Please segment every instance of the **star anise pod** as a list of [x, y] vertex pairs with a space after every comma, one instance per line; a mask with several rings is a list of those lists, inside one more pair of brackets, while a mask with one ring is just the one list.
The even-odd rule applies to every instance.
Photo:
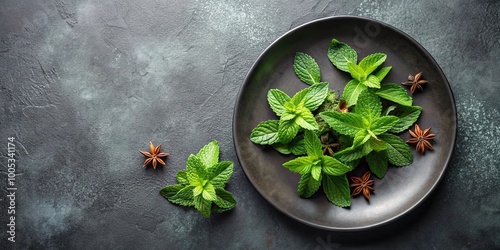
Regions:
[[407, 82], [402, 82], [403, 85], [411, 86], [410, 89], [410, 93], [413, 94], [417, 88], [421, 91], [423, 91], [423, 89], [422, 85], [429, 82], [426, 80], [421, 80], [422, 72], [420, 72], [415, 75], [416, 76], [409, 75], [408, 78], [409, 81]]
[[161, 150], [161, 144], [155, 147], [154, 146], [152, 142], [150, 140], [149, 148], [150, 146], [150, 152], [142, 151], [139, 152], [148, 158], [144, 161], [144, 162], [143, 166], [147, 166], [150, 162], [155, 170], [158, 163], [163, 165], [167, 165], [166, 164], [161, 158], [163, 157], [167, 157], [169, 154], [165, 152], [160, 152]]
[[417, 152], [423, 154], [425, 153], [425, 149], [434, 150], [433, 147], [429, 141], [435, 138], [435, 134], [431, 134], [430, 132], [431, 128], [430, 127], [422, 131], [418, 125], [419, 124], [415, 124], [414, 131], [409, 130], [410, 135], [414, 138], [407, 140], [407, 143], [416, 143], [416, 148]]
[[365, 172], [361, 177], [351, 177], [352, 182], [354, 182], [349, 186], [354, 188], [352, 195], [355, 196], [359, 194], [362, 193], [364, 197], [368, 200], [370, 199], [370, 195], [371, 191], [375, 191], [373, 187], [374, 181], [370, 179], [370, 171]]
[[324, 154], [332, 156], [334, 153], [334, 148], [336, 148], [341, 145], [338, 143], [333, 142], [333, 140], [331, 140], [330, 133], [326, 133], [326, 134], [321, 135], [320, 140], [321, 141], [323, 154]]

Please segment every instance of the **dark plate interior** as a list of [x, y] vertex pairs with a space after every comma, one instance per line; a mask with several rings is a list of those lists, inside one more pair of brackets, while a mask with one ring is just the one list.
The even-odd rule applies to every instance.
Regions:
[[[236, 103], [233, 120], [233, 132], [236, 151], [241, 165], [247, 177], [258, 192], [270, 203], [279, 210], [300, 222], [323, 229], [339, 231], [352, 231], [369, 229], [391, 222], [408, 213], [428, 197], [443, 176], [454, 147], [457, 125], [454, 99], [448, 82], [439, 66], [427, 51], [408, 35], [386, 24], [373, 20], [357, 17], [341, 16], [317, 20], [293, 29], [278, 39], [262, 53], [249, 72], [241, 89]], [[280, 165], [292, 157], [281, 155], [272, 148], [253, 144], [249, 139], [250, 132], [260, 121], [277, 118], [268, 105], [266, 96], [269, 89], [276, 88], [283, 90], [291, 96], [298, 91], [308, 86], [300, 81], [294, 74], [292, 66], [295, 52], [304, 52], [315, 58], [321, 68], [322, 80], [330, 83], [330, 88], [341, 91], [350, 78], [348, 74], [338, 70], [331, 64], [326, 55], [328, 46], [332, 38], [345, 42], [358, 51], [358, 58], [362, 58], [372, 53], [379, 52], [386, 53], [388, 57], [384, 65], [390, 65], [394, 67], [384, 81], [398, 83], [405, 81], [410, 73], [423, 72], [423, 78], [429, 81], [422, 92], [418, 92], [413, 96], [415, 105], [423, 106], [423, 111], [418, 123], [422, 127], [430, 127], [437, 136], [433, 143], [435, 151], [427, 153], [423, 156], [416, 153], [412, 147], [415, 162], [408, 167], [400, 168], [391, 167], [383, 180], [376, 179], [374, 192], [369, 203], [362, 197], [354, 198], [350, 208], [339, 208], [330, 203], [320, 191], [310, 199], [303, 199], [298, 196], [296, 191], [299, 175], [289, 171]], [[410, 137], [406, 132], [400, 136], [405, 140]]]

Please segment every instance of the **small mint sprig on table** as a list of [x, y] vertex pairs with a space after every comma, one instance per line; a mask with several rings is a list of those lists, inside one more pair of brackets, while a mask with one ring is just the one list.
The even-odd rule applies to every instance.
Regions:
[[225, 186], [233, 172], [233, 163], [229, 161], [223, 161], [219, 162], [219, 147], [217, 141], [214, 140], [200, 149], [196, 155], [191, 154], [188, 158], [185, 170], [180, 170], [176, 175], [176, 179], [178, 184], [166, 186], [160, 190], [160, 194], [173, 203], [184, 206], [194, 206], [204, 217], [209, 218], [212, 211], [220, 213], [231, 209], [235, 207], [236, 201], [231, 193], [225, 190]]

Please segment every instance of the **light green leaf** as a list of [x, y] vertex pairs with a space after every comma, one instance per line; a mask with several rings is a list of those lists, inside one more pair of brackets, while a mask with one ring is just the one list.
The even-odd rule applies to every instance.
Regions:
[[197, 185], [199, 186], [194, 186], [193, 193], [193, 195], [194, 197], [199, 195], [202, 194], [203, 190], [203, 186], [201, 185]]
[[383, 81], [383, 80], [390, 71], [392, 68], [392, 66], [386, 66], [388, 67], [384, 67], [379, 70], [375, 75], [378, 79], [380, 83], [381, 82]]
[[165, 197], [172, 203], [184, 206], [194, 206], [194, 200], [193, 192], [194, 186], [185, 186], [174, 195], [169, 197]]
[[311, 172], [311, 176], [317, 181], [319, 181], [321, 176], [322, 168], [321, 166], [315, 165], [313, 167], [312, 165]]
[[210, 167], [218, 162], [219, 156], [219, 146], [216, 140], [215, 140], [202, 147], [196, 156], [199, 158], [206, 168]]
[[371, 149], [378, 152], [379, 151], [386, 150], [388, 146], [388, 145], [385, 141], [378, 139], [372, 137], [368, 142]]
[[210, 183], [216, 187], [224, 187], [233, 173], [234, 167], [232, 162], [228, 161], [221, 161], [209, 169], [210, 179]]
[[355, 113], [367, 118], [371, 121], [379, 117], [381, 113], [382, 109], [382, 104], [378, 97], [370, 91], [367, 90], [360, 93], [356, 106], [354, 111]]
[[279, 141], [278, 131], [279, 127], [279, 121], [277, 120], [268, 120], [262, 122], [258, 124], [256, 128], [253, 129], [250, 136], [250, 140], [255, 143], [257, 144], [264, 145], [268, 145], [273, 144]]
[[359, 96], [361, 92], [369, 88], [355, 79], [350, 80], [344, 88], [344, 90], [342, 96], [342, 98], [346, 101], [348, 106], [356, 105]]
[[301, 52], [297, 52], [295, 56], [294, 61], [293, 68], [295, 73], [301, 81], [307, 84], [312, 85], [320, 82], [321, 75], [320, 73], [320, 69], [318, 65], [314, 59], [309, 55]]
[[336, 131], [341, 134], [345, 135], [354, 136], [359, 130], [364, 128], [363, 118], [359, 115], [354, 113], [342, 113], [331, 111], [328, 111], [320, 113], [320, 117], [332, 127]]
[[217, 198], [214, 202], [218, 208], [215, 209], [215, 211], [220, 212], [218, 213], [223, 212], [231, 209], [235, 207], [236, 205], [236, 201], [231, 193], [222, 188], [216, 188], [216, 192]]
[[357, 132], [354, 137], [353, 146], [351, 147], [356, 148], [366, 143], [371, 137], [367, 130], [362, 129]]
[[299, 125], [301, 127], [307, 130], [315, 130], [319, 129], [318, 125], [314, 116], [308, 109], [304, 108], [303, 110], [300, 110], [300, 112], [295, 118], [295, 123]]
[[303, 174], [310, 173], [314, 160], [315, 157], [307, 156], [301, 156], [303, 157], [298, 157], [282, 164], [283, 166], [291, 171], [296, 173]]
[[316, 180], [312, 177], [311, 173], [307, 173], [302, 175], [299, 181], [298, 188], [297, 193], [298, 191], [298, 195], [302, 198], [309, 198], [316, 193], [316, 192], [319, 188], [321, 184], [321, 174], [320, 176], [320, 180]]
[[166, 186], [160, 190], [160, 194], [166, 198], [170, 198], [179, 192], [180, 190], [186, 186], [187, 185], [179, 184], [174, 184], [176, 185], [172, 185]]
[[187, 170], [179, 170], [176, 175], [176, 179], [179, 184], [188, 185], [189, 183], [187, 176]]
[[186, 164], [186, 168], [187, 172], [186, 171], [187, 178], [190, 184], [194, 186], [202, 185], [203, 180], [207, 180], [208, 178], [208, 173], [203, 162], [196, 156], [192, 154], [188, 157], [188, 159]]
[[322, 170], [324, 174], [330, 175], [339, 176], [344, 174], [352, 170], [351, 167], [330, 156], [323, 156], [321, 157], [322, 163]]
[[204, 216], [202, 217], [208, 218], [210, 217], [211, 211], [212, 202], [204, 199], [202, 196], [203, 195], [199, 195], [194, 197], [194, 205], [197, 210]]
[[333, 157], [345, 163], [354, 161], [361, 158], [366, 155], [365, 154], [364, 151], [360, 150], [359, 149], [359, 148], [352, 147], [348, 147], [336, 153], [335, 153]]
[[419, 106], [400, 106], [390, 111], [391, 114], [398, 117], [399, 119], [398, 123], [397, 123], [388, 131], [394, 133], [398, 133], [402, 132], [406, 130], [414, 124], [418, 119], [423, 109]]
[[366, 79], [368, 75], [367, 74], [361, 67], [354, 63], [349, 63], [347, 64], [349, 71], [349, 72], [353, 78], [361, 82], [362, 82]]
[[279, 123], [278, 133], [279, 141], [284, 144], [285, 144], [291, 141], [297, 134], [300, 128], [300, 126], [293, 120], [280, 120]]
[[332, 39], [332, 40], [329, 46], [327, 54], [329, 59], [335, 67], [345, 72], [349, 72], [347, 64], [350, 63], [357, 64], [357, 54], [355, 50], [354, 50], [348, 45], [342, 42], [340, 42], [336, 39]]
[[351, 205], [351, 201], [349, 185], [346, 175], [337, 176], [329, 175], [323, 175], [323, 189], [329, 201], [335, 205], [341, 207], [347, 207]]
[[399, 167], [410, 165], [413, 161], [413, 157], [410, 151], [410, 149], [407, 143], [403, 141], [400, 137], [391, 134], [386, 133], [379, 135], [380, 139], [385, 141], [388, 145], [387, 152], [388, 161], [392, 164]]
[[388, 162], [386, 154], [386, 151], [381, 151], [379, 152], [373, 151], [365, 157], [367, 163], [371, 172], [375, 174], [378, 178], [382, 179], [385, 175], [388, 169]]
[[290, 103], [294, 104], [296, 106], [303, 106], [306, 100], [306, 98], [311, 90], [310, 88], [307, 88], [303, 89], [298, 92], [291, 98]]
[[282, 114], [280, 118], [280, 121], [293, 120], [297, 115], [296, 111], [296, 107], [294, 107], [291, 105], [286, 105], [291, 109], [286, 109]]
[[213, 185], [209, 183], [207, 183], [203, 189], [202, 194], [203, 199], [210, 201], [212, 201], [216, 200], [216, 196], [215, 189]]
[[308, 156], [320, 157], [323, 156], [322, 145], [320, 140], [316, 134], [312, 131], [305, 130], [304, 135], [304, 145]]
[[267, 95], [267, 99], [270, 106], [273, 111], [279, 116], [283, 115], [282, 114], [285, 110], [284, 103], [285, 103], [291, 100], [291, 99], [287, 94], [282, 91], [278, 89], [270, 89]]
[[398, 123], [399, 119], [398, 117], [394, 116], [385, 116], [375, 119], [372, 123], [370, 129], [375, 135], [378, 135], [384, 133], [390, 129], [396, 124]]
[[380, 82], [377, 77], [373, 75], [369, 75], [362, 83], [363, 84], [367, 86], [367, 87], [379, 89], [381, 87]]
[[328, 93], [329, 88], [328, 87], [328, 83], [326, 82], [323, 82], [315, 84], [313, 86], [309, 87], [310, 91], [307, 94], [304, 100], [304, 106], [310, 110], [311, 111], [313, 111], [317, 109], [324, 101]]
[[359, 66], [367, 73], [365, 74], [370, 74], [376, 69], [383, 63], [384, 63], [387, 57], [385, 54], [381, 53], [376, 53], [369, 55], [361, 60], [359, 64]]
[[404, 106], [411, 106], [412, 104], [412, 99], [408, 94], [405, 89], [398, 85], [393, 83], [389, 83], [391, 84], [384, 84], [380, 86], [382, 87], [374, 92], [380, 97], [387, 100], [400, 104]]

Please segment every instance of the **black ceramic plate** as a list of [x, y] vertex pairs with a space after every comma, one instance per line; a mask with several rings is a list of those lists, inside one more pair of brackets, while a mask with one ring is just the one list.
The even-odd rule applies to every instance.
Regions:
[[[241, 165], [246, 175], [257, 191], [270, 203], [279, 210], [298, 221], [319, 228], [337, 231], [353, 231], [369, 229], [395, 221], [415, 208], [430, 195], [442, 177], [449, 162], [454, 146], [457, 128], [455, 103], [449, 84], [441, 69], [428, 52], [411, 37], [389, 25], [373, 20], [358, 17], [341, 16], [321, 19], [305, 24], [290, 31], [278, 39], [262, 53], [250, 70], [240, 91], [236, 103], [233, 120], [233, 134], [236, 151]], [[375, 181], [375, 191], [369, 202], [362, 197], [353, 198], [351, 208], [339, 208], [330, 203], [322, 192], [317, 192], [311, 199], [302, 199], [296, 193], [299, 175], [282, 167], [282, 163], [293, 157], [282, 155], [270, 147], [253, 144], [249, 138], [252, 129], [261, 121], [277, 118], [268, 105], [266, 97], [269, 89], [276, 88], [283, 90], [291, 96], [308, 85], [304, 84], [295, 75], [292, 67], [295, 52], [304, 52], [315, 58], [321, 68], [322, 80], [330, 83], [330, 89], [341, 91], [350, 78], [349, 74], [337, 70], [327, 58], [327, 49], [332, 37], [348, 44], [357, 51], [359, 59], [376, 52], [387, 53], [387, 60], [384, 65], [390, 65], [394, 67], [384, 81], [398, 83], [407, 80], [409, 74], [423, 72], [423, 78], [429, 81], [422, 92], [414, 93], [414, 105], [423, 106], [423, 111], [417, 123], [423, 128], [432, 127], [432, 132], [438, 135], [433, 143], [435, 150], [424, 155], [417, 154], [412, 146], [414, 161], [412, 165], [401, 168], [390, 167], [384, 179]], [[405, 140], [409, 138], [408, 132], [400, 135]]]

